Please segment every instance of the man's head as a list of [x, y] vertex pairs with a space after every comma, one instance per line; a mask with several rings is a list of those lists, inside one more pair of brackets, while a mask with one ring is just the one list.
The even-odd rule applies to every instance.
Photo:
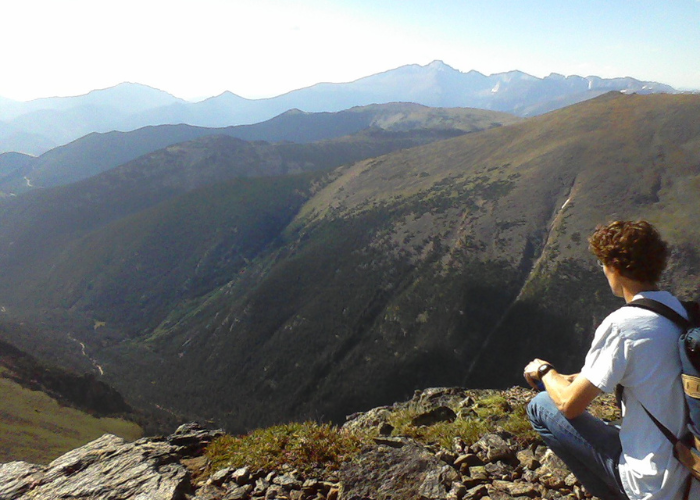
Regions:
[[590, 249], [602, 264], [611, 269], [618, 271], [621, 276], [638, 282], [656, 284], [666, 266], [667, 254], [667, 246], [657, 231], [649, 222], [643, 221], [615, 221], [603, 226], [598, 226], [589, 240]]

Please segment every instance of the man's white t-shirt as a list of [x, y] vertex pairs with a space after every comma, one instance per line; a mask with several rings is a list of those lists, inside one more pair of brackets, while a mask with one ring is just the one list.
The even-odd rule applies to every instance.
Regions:
[[[622, 427], [620, 433], [622, 448], [619, 470], [624, 489], [631, 500], [682, 500], [688, 472], [674, 457], [672, 446], [642, 408], [642, 404], [664, 425], [677, 436], [685, 435], [687, 419], [681, 377], [681, 364], [678, 352], [679, 327], [669, 320], [653, 312], [635, 307], [622, 307], [606, 317], [598, 328], [581, 372], [592, 384], [605, 392], [613, 392], [618, 383], [624, 386]], [[661, 302], [687, 318], [687, 314], [680, 301], [667, 291], [640, 292], [634, 299], [646, 298]]]

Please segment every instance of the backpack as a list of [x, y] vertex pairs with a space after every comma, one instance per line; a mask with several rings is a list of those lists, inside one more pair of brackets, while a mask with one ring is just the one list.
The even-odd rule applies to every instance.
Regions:
[[689, 419], [688, 428], [689, 432], [686, 436], [678, 437], [662, 424], [642, 405], [642, 407], [651, 419], [673, 446], [676, 458], [688, 469], [695, 478], [700, 480], [700, 304], [693, 302], [682, 302], [691, 320], [687, 320], [675, 311], [661, 303], [650, 299], [643, 298], [629, 302], [626, 306], [647, 309], [672, 321], [682, 329], [678, 344], [678, 349], [682, 366], [682, 379]]

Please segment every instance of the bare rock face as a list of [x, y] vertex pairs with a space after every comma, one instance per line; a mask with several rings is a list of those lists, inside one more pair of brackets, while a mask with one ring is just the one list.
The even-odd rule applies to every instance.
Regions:
[[343, 499], [356, 500], [369, 498], [379, 500], [441, 499], [445, 498], [454, 481], [460, 476], [424, 448], [408, 441], [400, 447], [381, 445], [364, 454], [357, 460], [347, 464], [340, 472], [339, 476], [343, 486]]
[[220, 431], [206, 431], [192, 423], [180, 428], [168, 438], [144, 438], [129, 444], [117, 436], [107, 434], [58, 458], [45, 467], [21, 462], [13, 462], [0, 465], [0, 500], [79, 499], [122, 500], [184, 500], [191, 489], [188, 470], [180, 461], [201, 451]]
[[0, 464], [0, 500], [19, 498], [25, 492], [30, 489], [33, 484], [36, 484], [43, 475], [43, 468], [40, 466], [19, 461]]

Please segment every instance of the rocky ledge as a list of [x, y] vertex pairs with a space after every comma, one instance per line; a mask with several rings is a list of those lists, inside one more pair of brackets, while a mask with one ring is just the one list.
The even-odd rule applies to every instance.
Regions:
[[[185, 424], [169, 437], [143, 438], [130, 444], [112, 435], [106, 435], [58, 458], [46, 466], [17, 462], [0, 464], [0, 500], [48, 499], [159, 500], [242, 500], [251, 499], [324, 500], [407, 499], [440, 500], [574, 499], [591, 498], [559, 459], [537, 441], [526, 440], [502, 429], [487, 433], [468, 446], [461, 438], [454, 438], [451, 446], [426, 443], [408, 435], [397, 435], [390, 422], [392, 414], [410, 407], [417, 411], [410, 425], [420, 428], [460, 419], [460, 413], [477, 412], [480, 392], [449, 388], [438, 388], [417, 392], [411, 401], [350, 416], [343, 428], [348, 431], [367, 432], [374, 436], [355, 458], [342, 464], [339, 469], [310, 475], [283, 465], [276, 470], [254, 470], [249, 467], [225, 468], [214, 471], [205, 452], [208, 444], [224, 432], [207, 430], [196, 424]], [[515, 388], [503, 393], [507, 406], [524, 403], [533, 393]]]

